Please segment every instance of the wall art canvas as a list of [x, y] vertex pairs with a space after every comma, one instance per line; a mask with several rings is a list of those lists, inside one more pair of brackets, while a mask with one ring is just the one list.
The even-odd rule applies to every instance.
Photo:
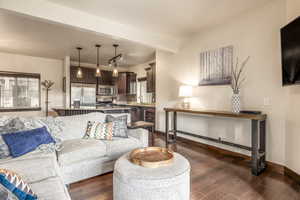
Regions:
[[226, 85], [231, 83], [231, 72], [233, 64], [233, 46], [226, 46], [228, 47], [224, 47], [217, 49], [208, 51], [200, 53], [200, 78], [199, 85]]

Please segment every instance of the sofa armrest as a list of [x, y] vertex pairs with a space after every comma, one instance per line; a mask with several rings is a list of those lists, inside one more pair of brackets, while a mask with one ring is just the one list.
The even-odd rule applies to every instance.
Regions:
[[148, 147], [149, 133], [149, 131], [145, 129], [139, 128], [137, 129], [128, 129], [128, 136], [129, 136], [133, 137], [137, 139], [142, 143], [142, 147]]

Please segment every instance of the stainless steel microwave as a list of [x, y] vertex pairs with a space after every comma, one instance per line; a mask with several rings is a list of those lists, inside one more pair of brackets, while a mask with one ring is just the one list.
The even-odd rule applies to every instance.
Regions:
[[98, 88], [98, 94], [96, 95], [101, 96], [116, 96], [117, 94], [117, 90], [115, 86], [111, 86], [99, 85]]

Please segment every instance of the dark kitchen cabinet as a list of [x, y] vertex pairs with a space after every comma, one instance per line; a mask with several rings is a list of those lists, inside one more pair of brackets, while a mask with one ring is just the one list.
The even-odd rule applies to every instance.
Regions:
[[97, 78], [98, 80], [98, 85], [114, 85], [114, 79], [112, 75], [112, 71], [102, 70], [101, 71], [101, 77]]
[[149, 122], [155, 123], [155, 108], [144, 108], [144, 121]]
[[117, 81], [118, 94], [121, 95], [135, 95], [136, 93], [136, 74], [132, 72], [119, 72], [118, 78]]
[[150, 65], [149, 63], [150, 67], [145, 69], [146, 70], [147, 78], [147, 92], [150, 93], [154, 93], [155, 91], [155, 78], [156, 74], [155, 73], [156, 69], [156, 65], [155, 63], [151, 63]]
[[136, 106], [131, 106], [131, 112], [130, 110], [131, 117], [131, 121], [134, 122], [139, 121], [143, 121], [150, 122], [155, 124], [155, 108], [150, 107]]
[[81, 67], [83, 77], [81, 78], [77, 78], [76, 76], [78, 68], [79, 67], [73, 66], [71, 66], [70, 71], [70, 79], [71, 83], [75, 83], [92, 84], [96, 84], [97, 82], [97, 78], [95, 76], [95, 69], [89, 68]]
[[142, 121], [143, 121], [143, 112], [142, 108], [138, 107], [131, 107], [130, 113], [131, 115], [131, 122]]

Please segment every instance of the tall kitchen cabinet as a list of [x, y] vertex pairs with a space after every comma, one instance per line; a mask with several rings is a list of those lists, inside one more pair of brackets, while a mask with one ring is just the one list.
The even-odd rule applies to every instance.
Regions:
[[151, 66], [145, 69], [146, 70], [147, 78], [146, 76], [147, 80], [147, 92], [150, 93], [154, 93], [155, 91], [155, 72], [156, 64], [154, 63], [150, 63], [149, 66]]
[[135, 73], [131, 72], [119, 72], [118, 78], [117, 81], [118, 94], [121, 95], [136, 95], [137, 89], [136, 81], [136, 77], [137, 77]]
[[152, 93], [152, 100], [153, 104], [155, 101], [155, 97], [156, 83], [156, 63], [154, 62], [149, 64], [150, 67], [149, 67], [145, 69], [146, 71], [147, 87], [147, 93]]

